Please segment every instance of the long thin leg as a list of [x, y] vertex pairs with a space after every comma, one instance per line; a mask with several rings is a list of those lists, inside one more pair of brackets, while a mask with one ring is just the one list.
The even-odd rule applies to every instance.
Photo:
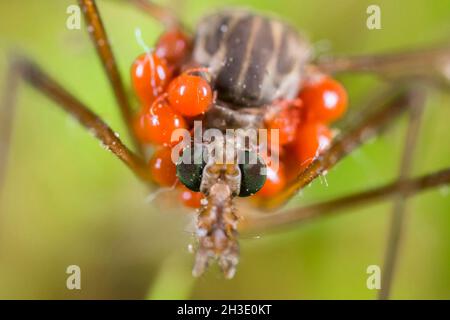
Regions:
[[278, 195], [269, 199], [261, 199], [257, 205], [264, 210], [273, 210], [278, 208], [286, 202], [300, 190], [312, 181], [329, 170], [343, 158], [359, 146], [381, 131], [384, 127], [395, 119], [412, 104], [410, 100], [414, 97], [412, 90], [401, 85], [396, 87], [392, 87], [388, 90], [381, 93], [367, 106], [367, 110], [377, 110], [376, 112], [372, 112], [355, 122], [354, 126], [336, 138], [330, 148], [323, 154], [318, 157], [289, 185]]
[[373, 189], [331, 200], [298, 208], [288, 210], [273, 214], [267, 215], [255, 214], [245, 218], [242, 222], [240, 228], [244, 234], [250, 234], [264, 232], [280, 228], [293, 227], [306, 222], [323, 217], [332, 216], [340, 212], [348, 212], [348, 209], [369, 204], [374, 202], [389, 199], [401, 195], [404, 197], [412, 196], [419, 192], [423, 191], [450, 183], [450, 167], [436, 172], [419, 177], [400, 180]]
[[2, 190], [3, 182], [5, 178], [7, 162], [8, 162], [8, 152], [11, 138], [12, 128], [12, 120], [14, 117], [15, 108], [14, 107], [17, 94], [17, 90], [20, 76], [15, 66], [11, 63], [6, 76], [5, 86], [0, 107], [0, 195]]
[[142, 147], [138, 141], [132, 129], [132, 111], [120, 74], [118, 70], [116, 61], [100, 16], [97, 6], [93, 0], [79, 0], [79, 4], [82, 9], [92, 41], [101, 60], [107, 75], [116, 99], [121, 111], [122, 116], [135, 145], [138, 150], [142, 152]]
[[181, 23], [178, 18], [171, 10], [164, 6], [159, 5], [152, 1], [148, 0], [129, 0], [127, 1], [136, 6], [139, 9], [149, 14], [150, 16], [159, 21], [168, 29], [173, 28], [177, 28], [181, 27]]
[[[400, 244], [404, 227], [404, 222], [406, 198], [403, 194], [399, 194], [395, 199], [391, 220], [389, 234], [386, 248], [385, 259], [382, 275], [382, 286], [379, 292], [379, 298], [384, 300], [389, 298], [390, 292], [398, 258]], [[417, 141], [424, 105], [424, 99], [419, 98], [415, 99], [415, 104], [411, 106], [409, 114], [410, 114], [409, 123], [405, 141], [404, 149], [402, 157], [398, 179], [401, 181], [407, 179], [411, 172]]]
[[362, 56], [336, 57], [327, 57], [319, 59], [316, 66], [325, 73], [358, 72], [373, 73], [389, 79], [408, 78], [418, 78], [427, 80], [450, 87], [450, 45], [443, 46], [437, 46], [433, 48], [421, 49], [414, 51]]
[[0, 164], [0, 177], [4, 177], [6, 162], [8, 156], [9, 138], [11, 133], [14, 104], [14, 96], [16, 92], [18, 80], [20, 78], [45, 95], [54, 101], [64, 110], [75, 118], [98, 139], [102, 142], [104, 146], [120, 159], [124, 163], [140, 178], [145, 181], [150, 182], [151, 177], [142, 159], [127, 148], [113, 131], [95, 114], [31, 61], [25, 58], [15, 58], [11, 65], [9, 76], [5, 89], [5, 95], [2, 102], [0, 112], [0, 135], [2, 138]]

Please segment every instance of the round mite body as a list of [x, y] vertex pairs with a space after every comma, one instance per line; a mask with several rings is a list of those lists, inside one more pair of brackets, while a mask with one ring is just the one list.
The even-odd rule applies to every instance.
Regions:
[[193, 59], [195, 63], [208, 68], [211, 74], [213, 87], [217, 92], [219, 100], [229, 103], [232, 108], [259, 107], [278, 99], [293, 99], [298, 93], [304, 68], [310, 57], [310, 45], [289, 25], [276, 19], [262, 16], [243, 10], [227, 10], [204, 17], [198, 25], [196, 32], [193, 53]]

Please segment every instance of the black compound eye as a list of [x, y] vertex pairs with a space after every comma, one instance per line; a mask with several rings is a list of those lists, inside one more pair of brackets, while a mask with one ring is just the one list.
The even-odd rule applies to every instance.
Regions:
[[203, 170], [206, 164], [203, 160], [203, 153], [204, 149], [200, 146], [197, 151], [197, 148], [188, 147], [184, 149], [182, 155], [176, 165], [177, 176], [184, 185], [191, 190], [196, 192], [200, 191], [200, 187], [202, 179]]
[[259, 155], [248, 151], [244, 151], [245, 155], [245, 160], [240, 162], [239, 167], [241, 171], [241, 183], [239, 197], [246, 197], [254, 194], [262, 188], [266, 180], [266, 176], [265, 171], [266, 166], [264, 162]]

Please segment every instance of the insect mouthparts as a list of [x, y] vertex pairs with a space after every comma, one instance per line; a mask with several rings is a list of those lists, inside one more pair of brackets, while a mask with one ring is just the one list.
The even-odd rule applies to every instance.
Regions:
[[237, 239], [237, 225], [238, 219], [233, 204], [233, 195], [230, 188], [226, 182], [219, 180], [217, 183], [213, 184], [202, 202], [198, 218], [196, 235], [198, 242], [198, 246], [196, 254], [195, 262], [192, 273], [196, 277], [201, 276], [207, 268], [211, 260], [216, 260], [227, 279], [233, 278], [239, 261], [239, 245]]

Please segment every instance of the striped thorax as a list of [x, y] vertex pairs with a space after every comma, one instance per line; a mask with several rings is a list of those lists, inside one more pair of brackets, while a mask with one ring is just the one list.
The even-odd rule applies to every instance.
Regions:
[[193, 56], [194, 62], [210, 69], [213, 80], [213, 85], [221, 101], [230, 103], [233, 108], [252, 107], [259, 107], [277, 99], [293, 99], [297, 94], [299, 89], [304, 67], [310, 56], [310, 45], [291, 27], [282, 21], [265, 17], [244, 10], [227, 10], [205, 17], [199, 24], [197, 28]]

